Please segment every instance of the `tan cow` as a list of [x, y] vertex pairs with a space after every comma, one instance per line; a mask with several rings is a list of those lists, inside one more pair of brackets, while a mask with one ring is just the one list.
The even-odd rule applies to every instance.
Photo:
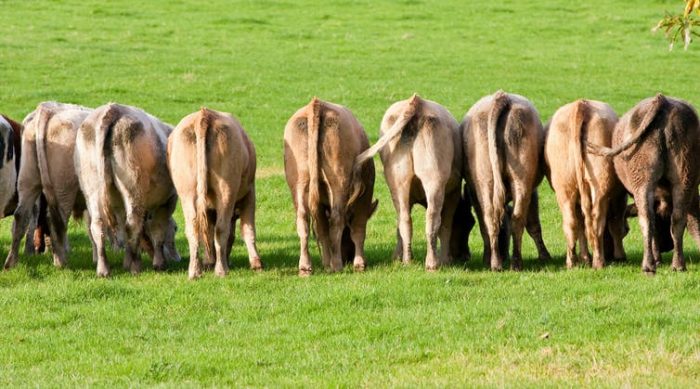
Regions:
[[590, 243], [593, 253], [592, 264], [593, 268], [601, 268], [605, 265], [604, 244], [605, 229], [609, 211], [612, 213], [610, 230], [615, 250], [615, 257], [619, 259], [625, 256], [622, 242], [624, 231], [623, 227], [614, 223], [623, 223], [627, 194], [615, 173], [612, 160], [586, 152], [586, 141], [606, 146], [611, 144], [613, 131], [618, 117], [610, 106], [602, 102], [590, 100], [578, 100], [557, 109], [548, 127], [545, 145], [545, 157], [549, 171], [548, 178], [554, 190], [563, 218], [563, 228], [567, 242], [566, 265], [571, 269], [577, 261], [576, 248], [576, 240], [580, 240], [580, 255], [588, 263], [587, 243]]
[[76, 141], [75, 165], [80, 179], [80, 187], [85, 194], [89, 216], [90, 234], [93, 250], [93, 259], [97, 264], [97, 275], [105, 277], [110, 273], [105, 250], [105, 236], [112, 235], [124, 238], [125, 250], [123, 266], [133, 273], [139, 273], [141, 266], [139, 242], [144, 229], [149, 235], [154, 251], [153, 258], [153, 269], [162, 270], [165, 266], [164, 245], [169, 236], [173, 236], [174, 224], [171, 217], [176, 205], [177, 197], [167, 166], [166, 156], [167, 138], [173, 128], [139, 109], [134, 107], [111, 103], [98, 108], [88, 116], [80, 127]]
[[654, 203], [656, 194], [665, 197], [664, 201], [672, 205], [671, 218], [671, 234], [674, 246], [672, 265], [673, 270], [686, 270], [683, 248], [683, 235], [687, 222], [687, 217], [698, 195], [698, 184], [700, 180], [700, 127], [696, 111], [686, 102], [659, 94], [654, 97], [643, 100], [624, 115], [618, 123], [613, 134], [612, 149], [590, 142], [590, 151], [613, 158], [616, 173], [626, 188], [633, 196], [638, 211], [640, 225], [645, 242], [642, 269], [647, 274], [655, 274], [656, 264], [660, 262], [659, 245], [657, 240]]
[[241, 218], [241, 233], [247, 247], [251, 269], [260, 270], [262, 266], [255, 242], [255, 182], [256, 160], [255, 148], [238, 120], [229, 114], [203, 108], [198, 112], [188, 115], [174, 129], [168, 140], [168, 164], [172, 179], [182, 204], [190, 250], [189, 279], [200, 277], [202, 271], [198, 253], [200, 238], [204, 246], [210, 263], [215, 263], [215, 274], [222, 276], [228, 273], [228, 259], [233, 239], [236, 219]]
[[461, 124], [463, 135], [465, 159], [465, 175], [477, 209], [477, 216], [486, 233], [485, 246], [491, 247], [489, 260], [491, 269], [495, 271], [502, 271], [503, 259], [509, 254], [492, 248], [500, 248], [499, 235], [507, 218], [507, 202], [513, 201], [510, 231], [513, 235], [513, 252], [511, 267], [516, 270], [522, 269], [522, 259], [521, 248], [522, 236], [534, 192], [543, 175], [539, 165], [540, 154], [544, 140], [544, 131], [536, 109], [527, 99], [521, 96], [498, 91], [493, 95], [483, 97], [467, 112]]
[[35, 205], [41, 194], [45, 196], [48, 212], [49, 228], [51, 237], [54, 265], [61, 268], [66, 265], [68, 245], [66, 231], [68, 219], [74, 209], [82, 204], [79, 187], [72, 156], [75, 148], [75, 140], [77, 129], [92, 110], [82, 106], [52, 102], [43, 102], [25, 118], [22, 139], [22, 158], [18, 181], [18, 203], [12, 230], [12, 245], [4, 265], [6, 270], [17, 264], [20, 241], [32, 219]]
[[[425, 262], [425, 269], [431, 271], [451, 261], [449, 250], [453, 218], [460, 199], [460, 187], [462, 180], [462, 144], [458, 124], [451, 114], [441, 105], [415, 95], [409, 99], [395, 103], [386, 111], [381, 124], [381, 137], [374, 146], [361, 154], [357, 159], [358, 165], [369, 159], [379, 151], [384, 167], [384, 172], [398, 216], [398, 243], [394, 255], [400, 254], [404, 263], [410, 262], [412, 255], [411, 251], [412, 231], [411, 208], [416, 203], [426, 206], [426, 235], [428, 247]], [[437, 241], [439, 235], [441, 248], [438, 256]]]
[[363, 128], [347, 108], [314, 98], [308, 105], [298, 110], [287, 122], [284, 133], [285, 151], [285, 173], [297, 214], [296, 221], [300, 244], [299, 276], [306, 276], [312, 274], [312, 265], [308, 248], [309, 218], [314, 226], [322, 252], [321, 256], [324, 267], [332, 271], [342, 270], [344, 260], [350, 260], [343, 255], [352, 256], [354, 269], [359, 272], [365, 269], [364, 243], [367, 222], [376, 209], [377, 201], [372, 201], [375, 173], [373, 162], [355, 165], [355, 158], [370, 145]]

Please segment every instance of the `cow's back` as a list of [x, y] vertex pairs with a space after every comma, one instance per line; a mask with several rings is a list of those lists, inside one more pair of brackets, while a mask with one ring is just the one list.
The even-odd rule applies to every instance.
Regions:
[[122, 196], [136, 196], [146, 208], [161, 204], [175, 193], [166, 162], [167, 127], [152, 116], [136, 108], [127, 106], [119, 106], [120, 116], [113, 124], [108, 138], [107, 155], [112, 161], [111, 166], [113, 174], [122, 186]]

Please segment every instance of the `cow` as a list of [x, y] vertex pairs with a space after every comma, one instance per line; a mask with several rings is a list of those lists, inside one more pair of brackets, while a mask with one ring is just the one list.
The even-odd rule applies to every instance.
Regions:
[[[3, 208], [0, 205], [1, 218], [14, 214], [18, 201], [17, 180], [20, 168], [22, 136], [24, 128], [21, 124], [17, 122], [5, 115], [0, 115], [0, 127], [10, 128], [12, 133], [7, 136], [11, 137], [11, 141], [3, 143], [7, 148], [1, 154], [9, 158], [14, 159], [14, 164], [4, 163], [2, 169], [11, 166], [15, 171], [15, 180], [12, 187], [12, 191], [13, 195]], [[46, 212], [46, 201], [45, 197], [42, 193], [34, 209], [34, 217], [33, 217], [28, 230], [25, 245], [25, 254], [43, 253], [45, 249], [46, 234], [49, 230]], [[9, 174], [6, 170], [3, 174]]]
[[698, 184], [700, 180], [700, 126], [697, 114], [692, 106], [681, 100], [658, 94], [654, 97], [644, 99], [624, 115], [616, 125], [613, 136], [612, 147], [607, 147], [594, 143], [589, 143], [589, 151], [613, 159], [616, 173], [625, 187], [633, 196], [638, 211], [639, 221], [644, 241], [644, 253], [641, 267], [643, 272], [650, 275], [656, 272], [656, 263], [660, 263], [660, 249], [656, 234], [655, 211], [655, 195], [659, 193], [657, 189], [661, 189], [665, 201], [672, 205], [670, 229], [674, 247], [672, 270], [682, 271], [686, 269], [683, 247], [683, 235], [687, 222], [687, 217], [698, 195]]
[[[605, 229], [609, 228], [616, 259], [624, 258], [625, 254], [622, 246], [624, 215], [627, 196], [623, 186], [617, 177], [611, 160], [603, 157], [586, 153], [586, 141], [606, 146], [611, 144], [613, 131], [618, 119], [613, 109], [603, 102], [581, 99], [563, 106], [556, 111], [547, 127], [544, 156], [548, 167], [548, 179], [556, 195], [557, 201], [563, 217], [563, 228], [567, 243], [566, 260], [567, 268], [572, 268], [580, 258], [589, 263], [588, 244], [592, 247], [592, 268], [601, 269], [606, 263], [604, 245]], [[580, 242], [579, 257], [576, 253], [576, 241]]]
[[169, 137], [167, 154], [170, 173], [182, 205], [186, 224], [186, 234], [189, 242], [190, 258], [188, 274], [191, 280], [201, 276], [202, 271], [198, 253], [200, 238], [205, 248], [209, 262], [215, 263], [215, 275], [224, 276], [228, 271], [228, 258], [233, 240], [236, 219], [241, 218], [241, 232], [248, 251], [250, 267], [254, 270], [262, 270], [262, 264], [255, 244], [255, 207], [256, 203], [255, 188], [256, 155], [254, 146], [239, 121], [230, 114], [203, 108], [198, 112], [191, 114], [182, 119]]
[[[427, 251], [425, 261], [426, 271], [436, 271], [440, 265], [451, 263], [451, 259], [449, 251], [454, 214], [459, 202], [462, 179], [462, 143], [457, 121], [443, 106], [414, 94], [410, 99], [393, 103], [386, 112], [381, 122], [380, 139], [370, 148], [357, 157], [356, 164], [360, 165], [379, 152], [384, 168], [384, 172], [398, 216], [397, 243], [394, 258], [400, 256], [405, 265], [412, 260], [411, 244], [412, 238], [411, 208], [415, 204], [426, 206], [426, 227]], [[436, 251], [438, 236], [440, 240], [440, 252]]]
[[167, 139], [172, 130], [171, 126], [138, 108], [114, 103], [109, 103], [94, 110], [83, 122], [79, 129], [76, 140], [75, 165], [81, 188], [86, 198], [90, 239], [92, 244], [93, 260], [97, 265], [97, 277], [107, 277], [110, 273], [105, 250], [105, 236], [111, 235], [123, 238], [125, 249], [123, 266], [134, 275], [141, 271], [140, 242], [145, 229], [153, 248], [153, 269], [164, 270], [167, 253], [163, 252], [166, 240], [174, 234], [174, 224], [171, 217], [176, 205], [177, 197], [167, 166], [166, 155]]
[[540, 156], [544, 141], [544, 132], [537, 110], [527, 99], [519, 95], [506, 93], [500, 90], [494, 94], [483, 97], [469, 109], [460, 126], [463, 136], [465, 158], [464, 163], [465, 176], [474, 200], [478, 219], [486, 245], [490, 250], [488, 260], [491, 270], [500, 271], [503, 267], [503, 259], [508, 257], [508, 253], [496, 248], [501, 248], [499, 235], [508, 217], [507, 202], [513, 201], [512, 214], [510, 218], [510, 230], [513, 235], [513, 252], [511, 266], [514, 270], [520, 270], [522, 266], [521, 244], [523, 231], [531, 208], [533, 193], [544, 175], [540, 166]]
[[341, 270], [351, 257], [355, 271], [363, 271], [366, 266], [364, 247], [367, 222], [376, 209], [378, 202], [372, 200], [374, 187], [375, 171], [373, 162], [355, 163], [356, 157], [370, 146], [365, 131], [349, 109], [339, 105], [313, 98], [311, 102], [294, 113], [285, 126], [284, 135], [284, 161], [286, 178], [296, 211], [296, 226], [300, 241], [299, 276], [309, 276], [312, 272], [312, 265], [308, 249], [309, 219], [315, 231], [321, 248], [321, 257], [324, 268], [334, 272]]
[[[44, 204], [39, 197], [44, 196], [48, 219], [54, 265], [60, 268], [66, 266], [68, 245], [66, 230], [69, 216], [82, 202], [72, 157], [75, 145], [75, 138], [78, 127], [92, 109], [77, 105], [54, 102], [43, 102], [23, 120], [24, 130], [22, 136], [22, 154], [17, 186], [18, 190], [18, 202], [12, 229], [12, 244], [4, 265], [5, 270], [15, 266], [18, 260], [18, 252], [20, 241], [30, 223], [34, 225], [35, 207], [39, 201], [39, 209]], [[41, 245], [43, 239], [39, 238], [34, 241]]]
[[10, 215], [14, 212], [14, 207], [16, 204], [16, 186], [17, 174], [19, 166], [19, 156], [16, 155], [15, 148], [15, 135], [13, 125], [4, 116], [0, 116], [0, 218]]

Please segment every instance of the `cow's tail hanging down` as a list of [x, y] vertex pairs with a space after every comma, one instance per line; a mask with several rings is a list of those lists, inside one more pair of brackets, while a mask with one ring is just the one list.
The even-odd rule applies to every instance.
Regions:
[[309, 187], [308, 204], [312, 222], [316, 217], [320, 201], [320, 180], [319, 141], [319, 136], [321, 117], [321, 101], [314, 96], [307, 111], [307, 153], [309, 172]]
[[[208, 129], [211, 123], [211, 115], [209, 109], [202, 107], [194, 122], [196, 174], [195, 218], [194, 223], [195, 239], [206, 242], [209, 228], [207, 216], [207, 200], [208, 178], [207, 153], [206, 146]], [[211, 257], [210, 248], [210, 244], [204, 244], [207, 257]]]
[[501, 90], [494, 94], [492, 106], [488, 116], [487, 132], [488, 152], [492, 171], [493, 189], [493, 195], [491, 200], [491, 204], [493, 211], [493, 222], [492, 231], [499, 232], [505, 212], [505, 206], [506, 194], [502, 176], [502, 161], [499, 142], [498, 129], [499, 119], [507, 114], [511, 104], [509, 96]]
[[[43, 231], [48, 232], [50, 227], [48, 223], [50, 221], [56, 231], [65, 231], [64, 217], [69, 215], [61, 215], [57, 197], [49, 172], [48, 161], [46, 150], [46, 142], [49, 124], [56, 111], [49, 107], [40, 104], [36, 117], [36, 127], [35, 127], [37, 162], [42, 189], [42, 193], [41, 200], [45, 200], [44, 202], [40, 201], [40, 212], [37, 227], [43, 229]], [[35, 249], [41, 253], [42, 250], [43, 239], [39, 238], [39, 243], [35, 238]], [[49, 220], [46, 216], [46, 210], [41, 209], [42, 206], [47, 208], [52, 216]], [[36, 248], [38, 242], [40, 248]]]
[[116, 220], [114, 216], [110, 202], [109, 192], [113, 184], [113, 178], [111, 172], [111, 167], [108, 160], [111, 150], [110, 142], [112, 129], [119, 116], [119, 106], [115, 104], [109, 104], [95, 127], [95, 151], [94, 160], [96, 164], [96, 172], [98, 176], [98, 182], [102, 184], [99, 190], [99, 200], [101, 207], [101, 212], [111, 229], [116, 226]]
[[589, 118], [589, 105], [587, 101], [582, 99], [575, 102], [570, 120], [569, 127], [572, 130], [570, 138], [571, 145], [570, 150], [576, 167], [575, 172], [575, 176], [585, 223], [585, 228], [589, 241], [593, 241], [595, 238], [593, 234], [593, 214], [592, 207], [593, 200], [590, 186], [585, 177], [586, 166], [584, 157], [585, 149], [584, 129]]

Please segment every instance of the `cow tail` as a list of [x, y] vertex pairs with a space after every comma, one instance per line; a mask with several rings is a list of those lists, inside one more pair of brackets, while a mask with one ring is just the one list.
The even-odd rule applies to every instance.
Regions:
[[110, 189], [113, 184], [113, 178], [111, 174], [111, 167], [107, 159], [111, 152], [111, 147], [108, 141], [111, 137], [111, 133], [114, 123], [119, 118], [119, 110], [117, 105], [113, 104], [109, 104], [105, 110], [95, 129], [95, 153], [94, 160], [96, 164], [96, 170], [98, 181], [101, 185], [99, 189], [99, 200], [101, 207], [101, 212], [110, 228], [114, 229], [117, 223], [113, 213], [109, 195]]
[[319, 144], [319, 133], [321, 109], [321, 101], [315, 97], [310, 104], [310, 108], [307, 112], [307, 153], [309, 173], [309, 187], [308, 204], [312, 220], [316, 217], [320, 201], [320, 183]]
[[585, 141], [584, 127], [589, 115], [589, 105], [587, 101], [582, 99], [574, 103], [573, 112], [570, 118], [570, 123], [571, 135], [570, 139], [572, 148], [572, 155], [575, 168], [575, 177], [581, 202], [581, 206], [584, 217], [586, 233], [590, 242], [594, 239], [593, 235], [593, 221], [592, 210], [593, 196], [590, 185], [585, 176], [586, 166], [584, 155], [585, 152], [584, 147]]
[[492, 231], [499, 232], [505, 212], [505, 206], [506, 194], [501, 172], [502, 171], [501, 154], [499, 150], [497, 128], [499, 119], [508, 109], [510, 105], [510, 100], [507, 94], [500, 90], [494, 95], [492, 109], [490, 110], [488, 118], [487, 136], [489, 160], [490, 160], [493, 179], [493, 195], [491, 202], [494, 217], [493, 220], [494, 225], [491, 226]]
[[[196, 191], [194, 227], [196, 239], [206, 242], [209, 228], [209, 222], [207, 216], [207, 199], [208, 179], [207, 152], [206, 148], [207, 138], [207, 134], [211, 119], [209, 110], [206, 108], [202, 108], [194, 124], [196, 159]], [[210, 248], [210, 244], [204, 244], [207, 256], [211, 258]]]
[[651, 100], [651, 105], [639, 126], [636, 133], [633, 137], [623, 143], [614, 149], [598, 145], [587, 143], [587, 147], [589, 152], [609, 158], [615, 157], [622, 152], [635, 145], [648, 133], [651, 128], [651, 124], [667, 101], [663, 95], [659, 93]]
[[49, 172], [48, 161], [46, 150], [46, 141], [49, 123], [51, 119], [56, 113], [53, 109], [40, 105], [38, 109], [35, 129], [37, 161], [39, 176], [42, 187], [42, 191], [46, 199], [46, 203], [51, 215], [56, 215], [50, 220], [60, 231], [63, 223], [63, 215], [60, 214], [60, 210], [57, 198]]

